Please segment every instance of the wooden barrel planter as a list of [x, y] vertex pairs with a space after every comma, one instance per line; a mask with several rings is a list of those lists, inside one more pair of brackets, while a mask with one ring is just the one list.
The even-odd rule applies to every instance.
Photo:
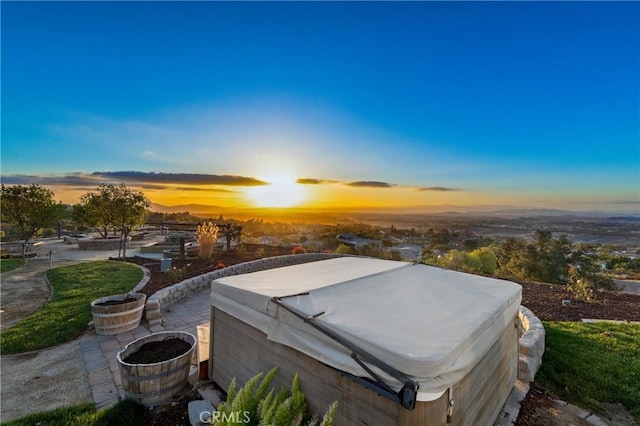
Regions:
[[91, 303], [91, 307], [96, 334], [111, 335], [117, 334], [135, 329], [140, 323], [143, 313], [146, 300], [146, 295], [139, 293], [128, 293], [108, 296], [95, 300]]
[[[159, 405], [169, 401], [186, 385], [190, 371], [192, 356], [197, 345], [195, 336], [189, 333], [169, 331], [154, 333], [130, 343], [116, 355], [121, 375], [123, 389], [126, 397], [148, 407]], [[169, 342], [175, 352], [187, 351], [158, 362], [135, 362], [140, 359], [140, 355], [148, 349], [154, 350], [159, 349], [159, 353], [151, 354], [149, 350], [144, 354], [150, 359], [170, 354], [169, 348], [163, 348], [164, 345], [169, 346]], [[174, 345], [176, 343], [186, 343], [186, 345]], [[175, 346], [185, 346], [185, 348], [175, 348]], [[176, 342], [176, 338], [183, 342]], [[132, 361], [132, 357], [137, 359]]]

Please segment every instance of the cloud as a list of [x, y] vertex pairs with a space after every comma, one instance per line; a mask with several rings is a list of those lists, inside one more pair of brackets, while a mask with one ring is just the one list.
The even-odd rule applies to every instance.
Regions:
[[443, 192], [452, 191], [456, 191], [460, 190], [458, 188], [454, 188], [438, 186], [433, 186], [429, 187], [420, 187], [415, 189], [418, 191], [422, 191], [420, 192], [427, 191]]
[[308, 178], [300, 178], [296, 180], [296, 183], [306, 185], [334, 184], [338, 183], [343, 185], [352, 187], [371, 188], [391, 188], [397, 185], [385, 182], [377, 181], [351, 181], [351, 182], [335, 180], [326, 179]]
[[353, 187], [377, 188], [390, 188], [396, 185], [388, 183], [387, 182], [373, 181], [355, 181], [353, 182], [345, 183], [345, 185]]
[[258, 186], [267, 185], [267, 183], [252, 177], [229, 175], [201, 174], [179, 173], [148, 172], [132, 171], [118, 171], [116, 172], [95, 172], [90, 175], [110, 179], [118, 179], [126, 182], [147, 183], [181, 184], [202, 185], [244, 186]]
[[296, 183], [306, 185], [311, 185], [328, 184], [335, 183], [338, 181], [325, 179], [305, 178], [300, 178], [296, 180]]
[[62, 176], [50, 176], [28, 175], [23, 174], [5, 175], [0, 176], [0, 180], [3, 184], [10, 185], [26, 185], [35, 184], [49, 186], [74, 186], [79, 187], [96, 186], [103, 183], [100, 178], [82, 173], [72, 173]]
[[[96, 187], [101, 184], [117, 184], [122, 182], [135, 185], [145, 189], [167, 189], [175, 185], [180, 185], [182, 190], [198, 190], [197, 185], [247, 186], [258, 186], [267, 185], [267, 183], [252, 177], [229, 175], [170, 173], [164, 173], [129, 171], [120, 171], [116, 172], [70, 173], [60, 176], [48, 176], [17, 174], [0, 176], [0, 182], [7, 185], [24, 185], [35, 184], [47, 186], [65, 186], [77, 189], [84, 189], [88, 187]], [[235, 191], [220, 189], [200, 188], [204, 190], [220, 192], [233, 192]], [[182, 187], [185, 185], [193, 185], [196, 187]]]
[[202, 187], [193, 186], [189, 187], [178, 187], [172, 188], [179, 191], [196, 191], [209, 192], [230, 193], [237, 193], [237, 191], [227, 189], [217, 188], [210, 188]]

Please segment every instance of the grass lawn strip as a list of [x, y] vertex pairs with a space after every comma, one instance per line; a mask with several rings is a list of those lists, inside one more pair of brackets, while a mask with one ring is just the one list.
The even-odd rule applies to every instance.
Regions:
[[9, 271], [17, 268], [24, 265], [25, 263], [23, 259], [0, 259], [0, 273], [8, 272]]
[[121, 401], [114, 406], [108, 409], [97, 412], [93, 403], [89, 403], [70, 407], [64, 407], [53, 410], [36, 413], [4, 423], [3, 426], [58, 426], [62, 425], [69, 426], [106, 426], [110, 425], [129, 426], [137, 426], [144, 423], [144, 407], [131, 401]]
[[640, 347], [640, 325], [624, 324], [617, 324], [602, 322], [587, 324], [575, 322], [545, 322], [547, 348], [544, 355], [541, 369], [536, 378], [536, 383], [563, 399], [596, 412], [600, 411], [598, 402], [623, 404], [640, 425]]
[[52, 297], [46, 305], [14, 326], [0, 333], [1, 354], [21, 353], [46, 348], [70, 341], [82, 334], [87, 328], [87, 324], [92, 318], [90, 303], [97, 298], [131, 291], [143, 277], [143, 272], [134, 265], [123, 262], [111, 261], [98, 261], [60, 267], [48, 271], [46, 275], [53, 289]]

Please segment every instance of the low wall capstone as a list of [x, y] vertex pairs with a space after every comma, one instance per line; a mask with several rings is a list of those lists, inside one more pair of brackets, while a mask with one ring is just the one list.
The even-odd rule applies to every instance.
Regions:
[[541, 365], [543, 356], [545, 349], [545, 337], [546, 333], [542, 322], [527, 308], [521, 305], [518, 316], [521, 328], [523, 332], [519, 340], [519, 350], [518, 379], [524, 382], [533, 382], [535, 376]]
[[303, 253], [297, 254], [278, 256], [260, 259], [223, 268], [195, 277], [187, 279], [181, 282], [160, 290], [148, 297], [145, 307], [145, 318], [148, 320], [150, 327], [162, 326], [162, 311], [175, 302], [187, 296], [191, 293], [198, 291], [210, 285], [212, 281], [224, 277], [254, 272], [281, 267], [341, 257], [350, 256], [332, 253]]

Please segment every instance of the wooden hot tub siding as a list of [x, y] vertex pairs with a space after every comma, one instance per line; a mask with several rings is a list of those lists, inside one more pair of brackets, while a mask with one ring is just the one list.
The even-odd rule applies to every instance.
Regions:
[[283, 345], [268, 341], [265, 334], [219, 309], [211, 308], [210, 377], [226, 390], [234, 376], [239, 386], [259, 372], [266, 372], [277, 365], [279, 369], [272, 385], [290, 387], [293, 376], [297, 371], [311, 411], [321, 415], [333, 401], [339, 401], [335, 425], [492, 425], [516, 380], [518, 356], [518, 339], [515, 321], [503, 331], [500, 337], [471, 372], [452, 387], [452, 394], [454, 403], [451, 423], [447, 423], [448, 391], [437, 400], [428, 402], [417, 402], [415, 410], [411, 411], [352, 380], [338, 371], [298, 351]]

